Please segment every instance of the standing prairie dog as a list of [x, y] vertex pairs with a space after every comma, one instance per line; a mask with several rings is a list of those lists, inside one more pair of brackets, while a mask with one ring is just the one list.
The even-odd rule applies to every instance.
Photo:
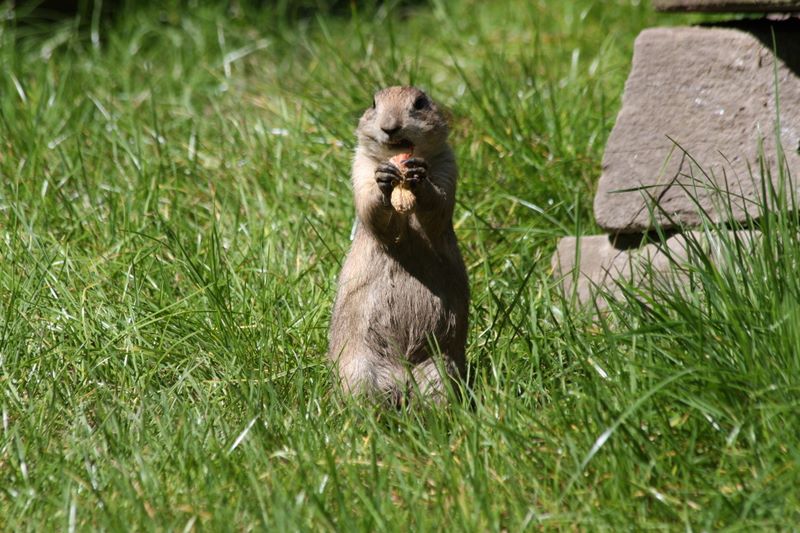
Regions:
[[[418, 392], [437, 401], [442, 400], [445, 380], [461, 378], [464, 373], [469, 300], [468, 277], [458, 246], [452, 223], [458, 167], [447, 139], [449, 129], [445, 117], [425, 93], [415, 87], [390, 87], [375, 94], [372, 106], [365, 111], [359, 122], [352, 180], [358, 222], [353, 242], [340, 274], [329, 334], [329, 357], [337, 366], [343, 388], [350, 393], [360, 393], [401, 404]], [[414, 196], [413, 209], [397, 211], [391, 203], [393, 188], [401, 184]], [[399, 169], [390, 159], [404, 153], [412, 155]]]

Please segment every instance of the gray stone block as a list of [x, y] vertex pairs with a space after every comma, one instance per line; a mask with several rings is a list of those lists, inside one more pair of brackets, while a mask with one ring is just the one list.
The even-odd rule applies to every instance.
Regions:
[[800, 1], [796, 0], [654, 0], [653, 4], [656, 10], [663, 11], [706, 12], [757, 12], [764, 13], [793, 12], [800, 11]]
[[[632, 70], [626, 84], [621, 109], [607, 144], [595, 204], [595, 217], [601, 228], [613, 233], [646, 232], [658, 224], [665, 228], [699, 224], [703, 210], [715, 221], [740, 220], [759, 215], [756, 201], [761, 190], [759, 166], [760, 142], [776, 182], [776, 135], [777, 102], [775, 84], [777, 78], [780, 107], [780, 138], [791, 175], [800, 177], [800, 18], [782, 21], [745, 21], [734, 25], [647, 29], [636, 39]], [[777, 63], [773, 54], [772, 28], [777, 42]], [[662, 212], [650, 213], [655, 200]], [[723, 207], [730, 201], [732, 213]]]
[[593, 303], [602, 308], [606, 307], [608, 298], [619, 298], [626, 287], [646, 290], [656, 288], [674, 292], [689, 290], [687, 284], [693, 256], [699, 253], [721, 267], [725, 260], [724, 248], [721, 244], [723, 238], [733, 243], [735, 238], [746, 250], [760, 234], [754, 231], [725, 232], [724, 234], [694, 231], [687, 234], [676, 234], [661, 242], [646, 243], [640, 246], [642, 236], [613, 236], [604, 235], [562, 238], [552, 259], [553, 274], [560, 282], [565, 295], [569, 297], [574, 293], [578, 302], [583, 305]]

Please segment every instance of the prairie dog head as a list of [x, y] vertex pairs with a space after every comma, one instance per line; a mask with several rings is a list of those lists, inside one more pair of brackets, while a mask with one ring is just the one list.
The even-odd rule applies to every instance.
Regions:
[[357, 130], [359, 148], [364, 154], [378, 162], [384, 161], [397, 154], [412, 152], [416, 156], [427, 158], [436, 156], [445, 148], [449, 131], [447, 120], [435, 104], [423, 91], [414, 87], [399, 86], [386, 88], [374, 94], [373, 105], [365, 111], [360, 120]]

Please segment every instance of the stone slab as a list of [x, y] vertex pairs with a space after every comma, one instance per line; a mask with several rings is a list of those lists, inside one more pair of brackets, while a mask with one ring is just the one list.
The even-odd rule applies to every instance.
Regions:
[[657, 11], [709, 12], [747, 12], [776, 13], [795, 12], [800, 11], [800, 1], [796, 0], [654, 0], [653, 5]]
[[[700, 27], [656, 28], [644, 30], [636, 40], [631, 73], [627, 81], [618, 118], [608, 140], [594, 206], [596, 219], [601, 228], [613, 233], [645, 232], [657, 225], [666, 228], [698, 225], [703, 211], [714, 221], [739, 220], [758, 215], [757, 199], [761, 190], [759, 167], [760, 141], [776, 182], [776, 77], [780, 96], [780, 136], [790, 174], [800, 178], [800, 18], [779, 21], [761, 20]], [[777, 42], [777, 63], [772, 48], [772, 29]], [[723, 206], [731, 202], [731, 217]], [[659, 207], [652, 213], [656, 200]]]
[[608, 298], [620, 298], [625, 286], [643, 289], [658, 287], [673, 292], [691, 289], [686, 285], [691, 255], [699, 251], [718, 265], [723, 262], [721, 239], [738, 239], [743, 246], [751, 243], [761, 234], [756, 231], [743, 231], [727, 231], [724, 235], [695, 231], [684, 234], [675, 234], [664, 241], [641, 244], [643, 236], [613, 236], [603, 235], [561, 238], [551, 263], [553, 274], [559, 281], [566, 296], [575, 295], [579, 304], [584, 305], [593, 303], [601, 308], [606, 307]]

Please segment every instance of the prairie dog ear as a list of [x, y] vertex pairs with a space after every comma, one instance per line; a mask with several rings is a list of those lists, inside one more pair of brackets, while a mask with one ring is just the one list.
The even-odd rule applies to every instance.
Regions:
[[454, 119], [454, 115], [450, 107], [444, 105], [438, 102], [436, 102], [437, 108], [444, 119], [448, 127], [452, 127]]

